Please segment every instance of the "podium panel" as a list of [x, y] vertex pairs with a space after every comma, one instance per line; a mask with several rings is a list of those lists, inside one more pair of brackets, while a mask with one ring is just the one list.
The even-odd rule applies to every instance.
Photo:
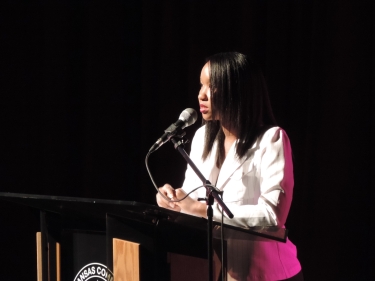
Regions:
[[[200, 218], [168, 210], [155, 206], [135, 202], [35, 195], [8, 193], [0, 193], [0, 200], [5, 200], [29, 206], [40, 210], [40, 234], [37, 233], [38, 281], [84, 281], [94, 278], [98, 280], [117, 281], [148, 281], [152, 280], [181, 281], [188, 280], [201, 281], [207, 281], [206, 266], [203, 261], [207, 261], [207, 219]], [[219, 240], [222, 226], [224, 231], [224, 240], [229, 239], [233, 240], [272, 239], [277, 241], [286, 242], [287, 230], [273, 227], [261, 227], [250, 229], [243, 229], [228, 225], [221, 226], [214, 221], [213, 228], [214, 245]], [[220, 280], [220, 269], [225, 270], [225, 249], [224, 260], [220, 262], [220, 242], [215, 249], [214, 262], [215, 280]]]
[[140, 281], [140, 244], [113, 238], [113, 263], [114, 281], [120, 281], [124, 280], [131, 281]]

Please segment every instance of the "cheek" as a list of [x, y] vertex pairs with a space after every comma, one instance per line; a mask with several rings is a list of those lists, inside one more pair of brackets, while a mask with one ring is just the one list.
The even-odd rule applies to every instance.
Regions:
[[208, 88], [206, 93], [209, 100], [210, 98], [211, 100], [211, 92], [210, 88]]

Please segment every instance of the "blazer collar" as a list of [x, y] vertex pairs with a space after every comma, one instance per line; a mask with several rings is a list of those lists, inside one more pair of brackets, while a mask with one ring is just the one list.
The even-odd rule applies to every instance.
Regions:
[[237, 157], [235, 148], [238, 141], [237, 141], [232, 144], [232, 145], [228, 153], [220, 170], [216, 186], [218, 189], [222, 190], [232, 174], [240, 167], [247, 158], [246, 156], [245, 156], [240, 159]]

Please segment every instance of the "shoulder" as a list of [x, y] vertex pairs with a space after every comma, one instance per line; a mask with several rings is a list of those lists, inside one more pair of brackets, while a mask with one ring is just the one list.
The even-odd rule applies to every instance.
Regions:
[[196, 152], [199, 154], [201, 154], [203, 150], [205, 137], [205, 127], [207, 126], [203, 125], [205, 126], [200, 127], [195, 133], [191, 143], [191, 153]]
[[260, 135], [260, 142], [267, 145], [268, 144], [273, 143], [282, 142], [286, 141], [289, 142], [289, 138], [284, 129], [280, 128], [282, 127], [274, 126], [276, 127], [272, 127], [265, 131], [261, 137]]
[[289, 138], [285, 131], [279, 127], [272, 127], [265, 132], [260, 140], [259, 147], [260, 151], [262, 151], [262, 155], [268, 159], [268, 160], [273, 159], [281, 159], [280, 157], [290, 164], [291, 167], [292, 163], [292, 150]]
[[204, 125], [200, 127], [195, 133], [195, 137], [204, 137], [206, 129], [206, 125]]
[[204, 125], [198, 129], [195, 133], [193, 138], [193, 142], [204, 142], [205, 135], [206, 125]]

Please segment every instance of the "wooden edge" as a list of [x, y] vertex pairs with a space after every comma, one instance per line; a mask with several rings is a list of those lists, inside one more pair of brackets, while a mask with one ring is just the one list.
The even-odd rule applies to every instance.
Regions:
[[41, 232], [37, 232], [36, 235], [36, 245], [37, 263], [37, 281], [42, 281], [42, 251]]
[[140, 244], [124, 240], [113, 238], [113, 267], [114, 281], [140, 281], [140, 272], [139, 268], [140, 264], [139, 255], [140, 257], [139, 249]]
[[[36, 232], [36, 241], [37, 269], [37, 281], [42, 281], [42, 239], [41, 232]], [[60, 243], [56, 243], [56, 275], [57, 273], [56, 279], [57, 281], [61, 281], [61, 250]]]
[[60, 243], [56, 243], [56, 276], [57, 274], [56, 279], [57, 281], [61, 281], [61, 254], [60, 254], [61, 252]]

